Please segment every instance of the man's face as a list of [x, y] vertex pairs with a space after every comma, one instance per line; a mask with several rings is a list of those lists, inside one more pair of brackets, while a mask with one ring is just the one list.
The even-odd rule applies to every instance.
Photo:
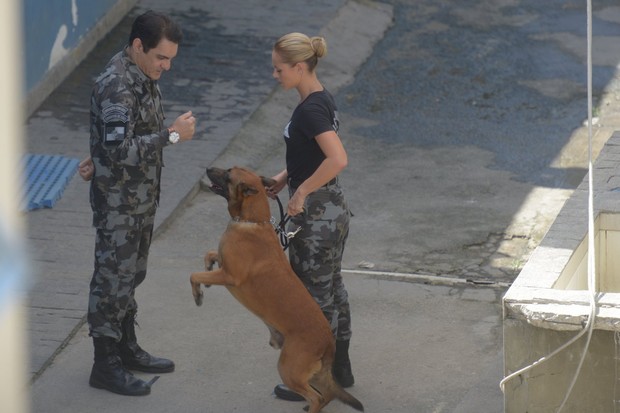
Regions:
[[144, 53], [144, 49], [140, 39], [134, 39], [134, 47], [136, 51], [135, 57], [136, 63], [146, 76], [147, 76], [152, 80], [158, 80], [164, 71], [170, 70], [172, 59], [177, 56], [178, 44], [172, 42], [165, 38], [162, 39], [155, 48], [150, 49], [147, 53]]

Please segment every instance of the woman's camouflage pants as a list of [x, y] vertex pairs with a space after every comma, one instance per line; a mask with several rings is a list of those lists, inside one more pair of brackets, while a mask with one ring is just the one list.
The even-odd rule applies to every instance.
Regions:
[[[289, 231], [293, 231], [301, 226], [301, 230], [289, 241], [289, 258], [293, 269], [320, 307], [331, 326], [335, 338], [339, 340], [348, 340], [351, 336], [351, 318], [347, 292], [345, 288], [341, 274], [341, 263], [346, 241], [348, 236], [350, 214], [341, 189], [337, 183], [320, 188], [306, 197], [305, 212], [292, 218], [289, 224]], [[289, 189], [292, 197], [293, 190]]]

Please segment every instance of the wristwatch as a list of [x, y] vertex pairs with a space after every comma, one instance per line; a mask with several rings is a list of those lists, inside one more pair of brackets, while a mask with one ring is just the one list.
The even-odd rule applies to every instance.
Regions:
[[172, 128], [168, 128], [169, 134], [169, 142], [173, 144], [177, 143], [179, 141], [180, 137], [179, 133]]

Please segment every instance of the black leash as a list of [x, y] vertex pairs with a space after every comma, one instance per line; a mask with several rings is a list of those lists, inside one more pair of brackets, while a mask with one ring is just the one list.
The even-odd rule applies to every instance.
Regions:
[[280, 215], [281, 220], [276, 226], [275, 222], [275, 218], [272, 217], [272, 224], [275, 230], [279, 237], [282, 246], [284, 251], [289, 247], [290, 239], [294, 237], [301, 229], [300, 226], [295, 232], [286, 232], [286, 225], [291, 218], [288, 214], [284, 213], [284, 209], [282, 204], [277, 194], [275, 198], [278, 204]]

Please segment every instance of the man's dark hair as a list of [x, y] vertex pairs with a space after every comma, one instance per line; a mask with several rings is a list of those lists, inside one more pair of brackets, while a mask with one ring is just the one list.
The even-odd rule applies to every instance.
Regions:
[[129, 45], [133, 44], [133, 40], [137, 38], [141, 39], [145, 54], [151, 49], [156, 47], [163, 38], [177, 44], [181, 43], [183, 36], [181, 29], [171, 18], [164, 14], [150, 10], [139, 16], [134, 21], [129, 38]]

